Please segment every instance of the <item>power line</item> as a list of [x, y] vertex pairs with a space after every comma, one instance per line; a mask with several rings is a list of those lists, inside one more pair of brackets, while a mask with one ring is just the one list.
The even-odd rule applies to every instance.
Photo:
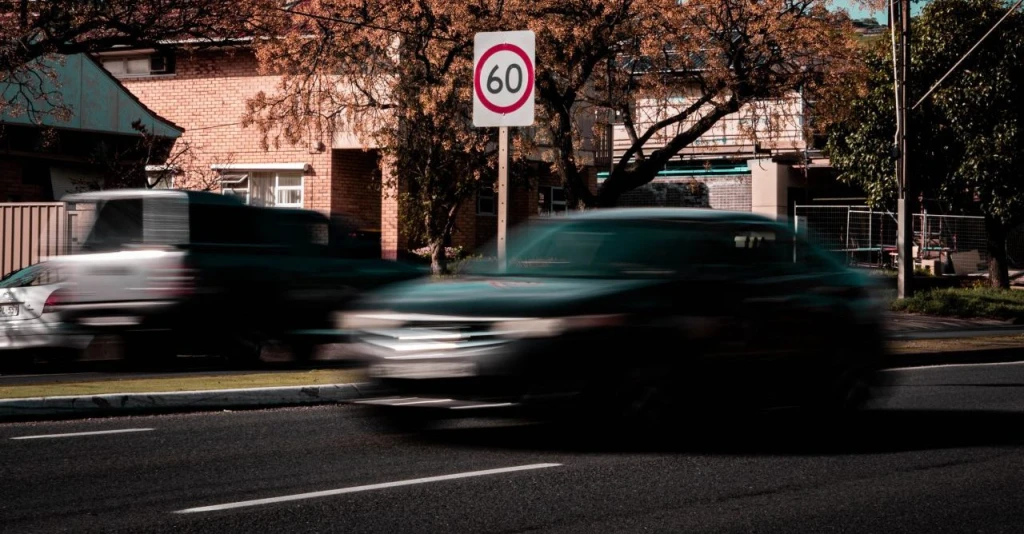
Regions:
[[965, 59], [1007, 18], [1024, 2], [1024, 0], [1018, 0], [1007, 12], [976, 44], [969, 50], [941, 77], [911, 109], [916, 109], [926, 98], [932, 94], [947, 77], [954, 72]]

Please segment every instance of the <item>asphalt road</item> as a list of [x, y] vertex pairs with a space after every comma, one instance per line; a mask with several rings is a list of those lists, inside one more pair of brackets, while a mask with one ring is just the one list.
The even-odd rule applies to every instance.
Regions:
[[841, 426], [780, 413], [752, 420], [719, 418], [712, 424], [679, 423], [680, 437], [647, 443], [610, 432], [589, 437], [542, 426], [472, 421], [421, 435], [386, 433], [361, 408], [346, 406], [0, 425], [0, 532], [384, 532], [797, 532], [1021, 532], [1024, 521], [1024, 364], [893, 370], [872, 409]]

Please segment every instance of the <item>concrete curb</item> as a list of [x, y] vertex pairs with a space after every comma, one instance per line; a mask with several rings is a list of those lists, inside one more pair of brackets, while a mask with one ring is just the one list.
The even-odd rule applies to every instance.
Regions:
[[358, 383], [339, 384], [170, 392], [158, 392], [0, 399], [0, 421], [45, 419], [52, 418], [81, 417], [195, 411], [215, 409], [279, 407], [338, 403], [366, 395], [371, 389], [370, 384]]
[[938, 365], [961, 364], [980, 364], [993, 363], [1024, 362], [1024, 347], [1008, 347], [1004, 348], [986, 349], [940, 352], [931, 352], [896, 354], [889, 355], [885, 360], [885, 368], [918, 367], [925, 367]]
[[967, 330], [931, 330], [913, 331], [893, 332], [888, 335], [888, 339], [892, 341], [926, 340], [935, 339], [969, 338], [988, 337], [1011, 336], [1024, 334], [1024, 326], [993, 326], [995, 327], [982, 328]]
[[[253, 388], [174, 392], [133, 393], [0, 399], [0, 422], [164, 413], [227, 409], [249, 409], [341, 403], [358, 398], [374, 395], [375, 391], [370, 383], [344, 383], [321, 385]], [[911, 367], [922, 367], [947, 364], [971, 364], [1024, 361], [1024, 348], [1011, 347], [1007, 348], [923, 353], [890, 354], [885, 360], [884, 368]]]

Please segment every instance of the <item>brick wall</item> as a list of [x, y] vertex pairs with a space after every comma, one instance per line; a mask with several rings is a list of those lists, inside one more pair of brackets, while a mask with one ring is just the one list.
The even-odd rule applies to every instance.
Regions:
[[382, 204], [381, 177], [379, 166], [379, 154], [375, 151], [356, 150], [334, 150], [332, 156], [332, 169], [334, 176], [331, 185], [331, 204], [333, 212], [340, 213], [355, 219], [368, 230], [381, 231]]
[[619, 199], [618, 205], [625, 207], [697, 207], [736, 211], [752, 211], [752, 184], [750, 175], [730, 175], [728, 176], [710, 176], [674, 179], [661, 179], [623, 194]]
[[[184, 128], [185, 132], [176, 145], [177, 150], [189, 145], [194, 156], [183, 157], [171, 162], [181, 165], [186, 172], [175, 185], [197, 189], [216, 188], [216, 174], [209, 169], [212, 164], [286, 163], [299, 162], [310, 164], [311, 170], [305, 174], [304, 207], [325, 212], [332, 211], [331, 150], [317, 150], [309, 143], [294, 147], [283, 141], [278, 148], [272, 144], [269, 150], [261, 148], [261, 136], [255, 127], [243, 128], [241, 124], [247, 99], [262, 91], [272, 94], [280, 77], [259, 75], [256, 57], [244, 48], [229, 51], [178, 52], [175, 71], [172, 75], [122, 79], [123, 84], [145, 104], [158, 114]], [[326, 146], [330, 146], [330, 140], [322, 139]]]
[[53, 200], [49, 178], [49, 166], [44, 163], [27, 163], [14, 159], [0, 159], [0, 202], [45, 202]]
[[696, 178], [696, 180], [704, 184], [708, 189], [710, 207], [716, 209], [738, 211], [750, 211], [752, 204], [752, 183], [750, 175], [736, 175], [734, 176], [717, 176]]

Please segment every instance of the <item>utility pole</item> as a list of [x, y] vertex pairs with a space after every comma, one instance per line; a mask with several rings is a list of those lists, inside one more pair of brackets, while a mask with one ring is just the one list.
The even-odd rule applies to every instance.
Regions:
[[907, 89], [907, 78], [910, 68], [910, 0], [897, 0], [900, 7], [891, 9], [897, 16], [891, 23], [899, 23], [899, 46], [896, 71], [897, 121], [898, 128], [897, 137], [897, 179], [899, 186], [898, 190], [897, 221], [898, 286], [898, 298], [909, 298], [913, 293], [914, 260], [913, 255], [913, 214], [909, 208], [912, 199], [910, 186], [911, 182], [908, 161], [908, 152]]

